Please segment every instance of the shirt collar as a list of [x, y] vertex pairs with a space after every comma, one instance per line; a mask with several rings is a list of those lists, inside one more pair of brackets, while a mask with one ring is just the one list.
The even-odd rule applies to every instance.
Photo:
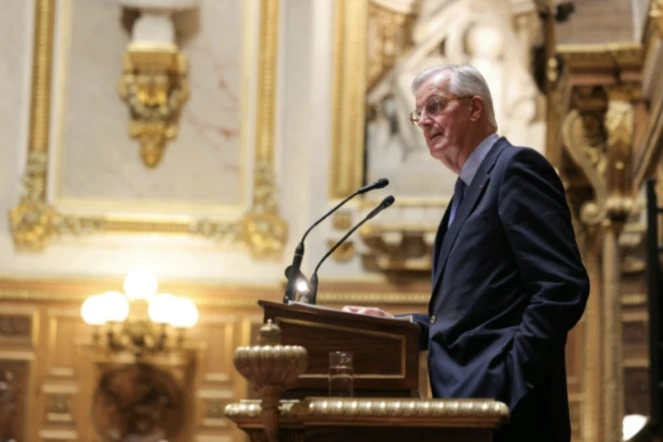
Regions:
[[465, 162], [459, 173], [461, 180], [469, 187], [481, 164], [494, 144], [499, 139], [499, 135], [497, 133], [493, 133], [480, 142], [480, 143], [472, 152]]

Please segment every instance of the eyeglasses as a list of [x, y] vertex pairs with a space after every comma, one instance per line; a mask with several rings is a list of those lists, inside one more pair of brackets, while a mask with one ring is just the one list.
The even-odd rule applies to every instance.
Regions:
[[473, 94], [468, 96], [454, 97], [437, 97], [430, 100], [424, 105], [422, 109], [417, 109], [410, 114], [410, 120], [414, 125], [418, 125], [421, 120], [424, 113], [430, 117], [434, 117], [438, 115], [447, 107], [450, 102], [467, 98], [472, 98]]

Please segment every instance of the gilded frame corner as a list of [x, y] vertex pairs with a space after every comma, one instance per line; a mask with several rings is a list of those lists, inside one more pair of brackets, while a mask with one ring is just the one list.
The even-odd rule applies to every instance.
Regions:
[[233, 243], [244, 243], [255, 258], [264, 258], [277, 255], [283, 250], [287, 236], [287, 225], [280, 215], [276, 197], [274, 154], [277, 52], [279, 0], [257, 0], [260, 12], [258, 49], [257, 108], [252, 203], [250, 209], [239, 219], [230, 221], [209, 219], [174, 220], [145, 220], [137, 217], [85, 216], [61, 213], [47, 201], [46, 192], [49, 151], [49, 129], [51, 122], [51, 84], [53, 77], [53, 58], [57, 1], [49, 0], [35, 0], [34, 29], [28, 147], [26, 167], [23, 177], [24, 191], [17, 205], [9, 210], [10, 229], [16, 249], [23, 251], [40, 251], [46, 248], [52, 239], [60, 236], [96, 233], [137, 233], [188, 234]]

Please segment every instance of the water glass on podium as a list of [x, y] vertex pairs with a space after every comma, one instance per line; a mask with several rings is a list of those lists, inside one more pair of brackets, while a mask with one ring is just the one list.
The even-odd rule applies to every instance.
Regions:
[[335, 351], [329, 353], [329, 396], [334, 397], [353, 397], [353, 360], [352, 353], [343, 351]]

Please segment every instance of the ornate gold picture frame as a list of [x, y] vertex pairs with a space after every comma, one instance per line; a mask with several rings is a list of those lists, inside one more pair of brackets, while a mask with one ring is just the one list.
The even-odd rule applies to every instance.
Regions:
[[52, 105], [51, 92], [54, 72], [53, 59], [57, 2], [50, 0], [34, 0], [35, 19], [27, 158], [23, 179], [24, 192], [17, 205], [11, 209], [9, 215], [12, 235], [16, 249], [20, 251], [39, 251], [45, 249], [53, 239], [61, 236], [110, 233], [150, 233], [192, 235], [226, 243], [245, 244], [254, 257], [261, 258], [278, 254], [285, 246], [287, 225], [280, 215], [275, 193], [274, 176], [274, 146], [277, 60], [279, 0], [257, 0], [255, 7], [260, 9], [256, 91], [255, 146], [253, 160], [253, 185], [250, 208], [239, 219], [227, 220], [182, 216], [175, 219], [147, 219], [138, 216], [84, 215], [62, 213], [47, 200], [47, 183]]

